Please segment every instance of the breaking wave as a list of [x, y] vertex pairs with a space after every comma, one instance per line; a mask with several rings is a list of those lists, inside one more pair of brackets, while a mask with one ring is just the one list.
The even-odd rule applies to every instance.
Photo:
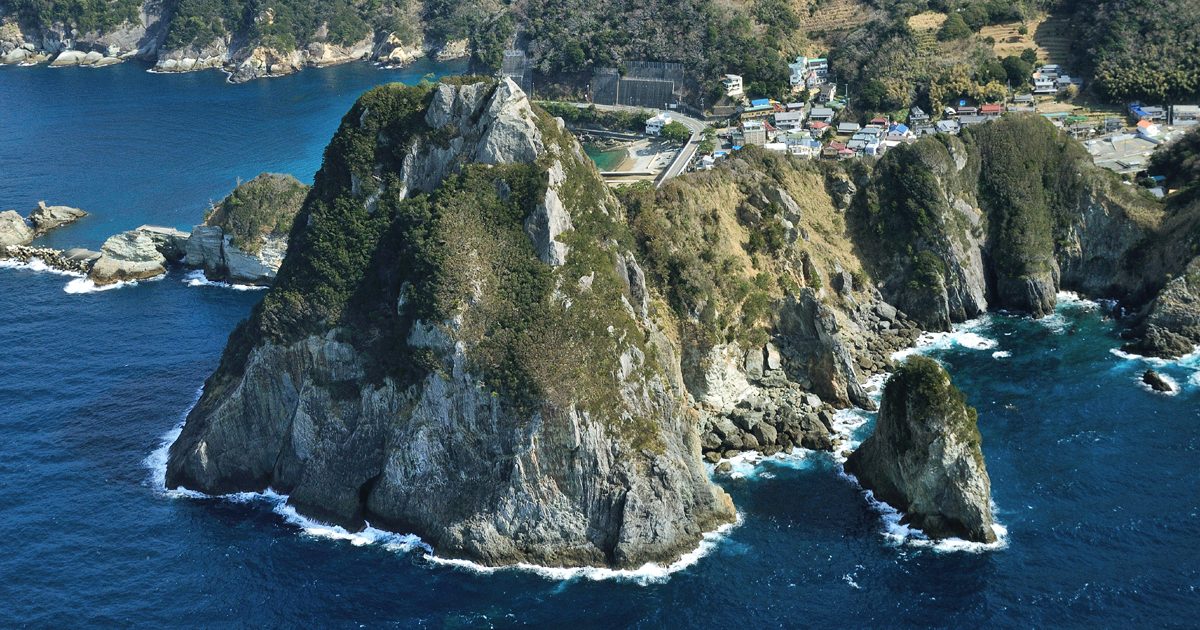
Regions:
[[47, 264], [39, 258], [35, 257], [26, 262], [10, 259], [0, 259], [0, 269], [17, 269], [56, 274], [70, 277], [79, 278], [85, 277], [81, 273], [63, 270], [51, 266]]
[[[904, 513], [876, 498], [871, 490], [863, 488], [854, 475], [847, 473], [844, 469], [838, 474], [850, 482], [862, 492], [869, 506], [880, 515], [883, 525], [882, 534], [889, 544], [897, 547], [902, 546], [931, 549], [936, 552], [946, 553], [953, 552], [979, 553], [1004, 549], [1008, 546], [1008, 528], [993, 520], [992, 529], [998, 539], [992, 543], [981, 543], [958, 538], [932, 539], [919, 529], [903, 523]], [[995, 514], [996, 508], [993, 502], [992, 509]]]
[[69, 294], [80, 294], [97, 293], [122, 288], [128, 286], [137, 286], [139, 281], [131, 281], [127, 282], [123, 281], [108, 285], [98, 286], [90, 279], [85, 277], [80, 277], [71, 281], [64, 286], [63, 291]]
[[[298, 527], [305, 536], [347, 542], [355, 546], [377, 545], [388, 551], [402, 554], [420, 550], [424, 559], [432, 564], [486, 574], [501, 572], [527, 572], [553, 581], [590, 580], [612, 580], [646, 585], [666, 582], [672, 574], [692, 566], [711, 552], [732, 530], [744, 522], [740, 512], [735, 521], [703, 534], [698, 546], [669, 565], [649, 562], [636, 569], [613, 569], [594, 567], [560, 568], [521, 563], [497, 567], [483, 565], [466, 560], [437, 557], [431, 547], [416, 535], [391, 532], [367, 525], [364, 529], [352, 532], [340, 526], [325, 523], [300, 515], [288, 502], [288, 497], [269, 488], [261, 492], [244, 492], [215, 496], [187, 489], [167, 489], [165, 481], [169, 447], [180, 437], [186, 412], [176, 426], [162, 436], [159, 446], [144, 459], [143, 463], [149, 470], [148, 485], [159, 494], [172, 499], [218, 499], [241, 504], [261, 504], [270, 506], [271, 510], [289, 523]], [[197, 392], [188, 410], [199, 400], [202, 389]]]
[[198, 287], [203, 286], [216, 287], [244, 291], [264, 290], [270, 288], [266, 286], [248, 285], [209, 280], [202, 270], [193, 270], [185, 275], [182, 281], [189, 287]]
[[990, 326], [990, 319], [986, 316], [955, 325], [950, 332], [926, 332], [920, 335], [913, 346], [895, 352], [892, 356], [893, 361], [901, 361], [915, 354], [927, 354], [931, 352], [947, 350], [954, 348], [961, 348], [973, 350], [991, 350], [998, 346], [998, 341], [979, 334]]

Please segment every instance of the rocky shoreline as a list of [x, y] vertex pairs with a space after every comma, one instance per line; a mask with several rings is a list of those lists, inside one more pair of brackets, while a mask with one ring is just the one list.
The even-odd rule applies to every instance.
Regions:
[[25, 219], [13, 210], [0, 213], [0, 258], [28, 263], [36, 259], [55, 270], [85, 276], [97, 287], [160, 277], [175, 265], [202, 270], [208, 280], [255, 286], [271, 285], [287, 251], [288, 233], [308, 187], [289, 176], [265, 174], [237, 187], [227, 198], [210, 210], [203, 223], [194, 227], [190, 233], [167, 227], [146, 225], [109, 237], [98, 251], [76, 248], [65, 250], [32, 246], [33, 240], [49, 231], [88, 215], [82, 210], [65, 206], [48, 206], [43, 202]]
[[391, 32], [371, 33], [358, 42], [342, 45], [326, 41], [314, 41], [289, 50], [258, 44], [235, 44], [228, 35], [202, 46], [168, 49], [164, 46], [165, 30], [161, 15], [143, 12], [139, 24], [126, 24], [110, 33], [81, 33], [63, 28], [42, 32], [27, 31], [13, 21], [0, 21], [0, 65], [27, 67], [45, 64], [54, 68], [70, 67], [101, 68], [132, 60], [150, 63], [150, 72], [167, 74], [214, 70], [225, 71], [229, 83], [240, 83], [256, 79], [284, 76], [309, 67], [324, 67], [359, 61], [368, 61], [389, 68], [403, 67], [425, 57], [446, 61], [469, 58], [470, 52], [465, 39], [434, 44], [424, 41], [408, 42]]

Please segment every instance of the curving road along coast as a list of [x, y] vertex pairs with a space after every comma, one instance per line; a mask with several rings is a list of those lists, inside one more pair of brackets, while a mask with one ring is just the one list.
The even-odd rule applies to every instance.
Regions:
[[[668, 180], [681, 174], [694, 156], [698, 147], [702, 133], [706, 126], [704, 122], [673, 110], [662, 110], [669, 111], [672, 118], [686, 126], [691, 132], [691, 136], [675, 157], [669, 166], [661, 172], [655, 181], [655, 186], [660, 187]], [[584, 108], [593, 106], [599, 111], [654, 111], [650, 108], [620, 105], [603, 105], [577, 102], [572, 104], [577, 107]]]

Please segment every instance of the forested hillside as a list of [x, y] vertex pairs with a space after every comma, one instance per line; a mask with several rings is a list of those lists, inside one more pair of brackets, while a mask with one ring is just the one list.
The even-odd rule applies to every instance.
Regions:
[[1114, 101], [1141, 100], [1155, 102], [1194, 100], [1200, 95], [1200, 0], [1069, 0], [1065, 4], [1074, 14], [1077, 59], [1093, 72], [1098, 93]]
[[[944, 97], [966, 95], [983, 100], [996, 98], [1006, 87], [1025, 83], [1035, 63], [1049, 61], [1035, 49], [998, 51], [995, 34], [1000, 27], [1029, 34], [1048, 14], [1064, 24], [1060, 38], [1073, 73], [1090, 75], [1095, 93], [1105, 100], [1167, 102], [1195, 100], [1200, 90], [1200, 0], [807, 0], [526, 0], [518, 3], [499, 0], [171, 0], [0, 0], [0, 23], [19, 23], [30, 41], [42, 41], [38, 31], [81, 41], [88, 35], [162, 23], [148, 36], [161, 51], [206, 50], [216, 44], [241, 51], [263, 46], [283, 55], [316, 42], [346, 47], [381, 42], [426, 50], [461, 41], [453, 54], [470, 54], [477, 70], [498, 70], [505, 49], [515, 45], [527, 51], [537, 74], [553, 82], [581, 84], [595, 67], [624, 68], [627, 62], [648, 60], [681, 63], [704, 96], [716, 78], [727, 71], [742, 74], [749, 93], [782, 98], [788, 90], [788, 61], [797, 54], [829, 54], [835, 75], [857, 95], [856, 105], [868, 111], [895, 111], [915, 103], [936, 107]], [[93, 37], [97, 49], [107, 43]]]

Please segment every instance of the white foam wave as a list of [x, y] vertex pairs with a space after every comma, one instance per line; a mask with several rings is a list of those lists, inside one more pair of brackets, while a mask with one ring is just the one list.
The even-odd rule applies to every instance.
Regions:
[[722, 463], [730, 463], [731, 469], [727, 474], [731, 479], [751, 479], [762, 478], [767, 479], [774, 478], [773, 474], [766, 470], [763, 464], [770, 462], [778, 466], [800, 470], [814, 465], [810, 457], [814, 451], [797, 447], [788, 452], [780, 452], [770, 456], [764, 456], [761, 452], [751, 451], [744, 451], [733, 457], [723, 459], [717, 465], [711, 464], [705, 464], [711, 476], [715, 474], [716, 466]]
[[117, 289], [129, 286], [137, 286], [138, 282], [136, 281], [125, 282], [123, 281], [108, 285], [98, 286], [90, 279], [85, 277], [81, 277], [67, 283], [62, 290], [69, 294], [82, 294], [95, 293]]
[[892, 360], [901, 361], [915, 354], [927, 354], [931, 352], [942, 350], [948, 350], [955, 347], [973, 350], [989, 350], [995, 348], [999, 343], [995, 340], [981, 335], [978, 331], [983, 330], [989, 322], [987, 316], [956, 325], [948, 332], [927, 332], [920, 335], [912, 347], [899, 350], [892, 355]]
[[739, 512], [736, 522], [724, 525], [713, 531], [705, 533], [696, 549], [683, 555], [677, 561], [665, 566], [654, 562], [647, 563], [636, 569], [612, 569], [593, 567], [565, 568], [545, 567], [523, 563], [500, 567], [483, 566], [472, 562], [458, 559], [439, 558], [431, 554], [424, 556], [427, 560], [435, 564], [457, 567], [481, 574], [489, 574], [506, 571], [523, 571], [532, 573], [551, 580], [564, 581], [583, 579], [595, 581], [612, 580], [646, 585], [666, 582], [672, 574], [692, 566], [712, 551], [728, 534], [734, 528], [742, 524], [743, 520]]
[[[159, 446], [142, 461], [149, 470], [148, 484], [161, 495], [173, 499], [219, 499], [237, 503], [264, 503], [286, 521], [298, 527], [305, 536], [344, 541], [356, 546], [377, 545], [389, 551], [402, 554], [421, 549], [424, 559], [432, 563], [487, 574], [503, 571], [518, 571], [529, 572], [551, 580], [562, 581], [580, 579], [625, 581], [643, 585], [666, 582], [672, 574], [691, 566], [710, 553], [732, 529], [742, 524], [742, 516], [738, 512], [736, 521], [704, 534], [697, 547], [669, 565], [648, 563], [636, 569], [611, 569], [595, 567], [563, 568], [547, 567], [524, 563], [499, 567], [486, 566], [465, 560], [437, 557], [430, 546], [415, 535], [391, 532], [367, 525], [363, 530], [352, 532], [342, 527], [321, 522], [301, 515], [288, 502], [288, 497], [269, 488], [261, 492], [244, 492], [215, 496], [187, 489], [167, 489], [165, 480], [169, 448], [181, 434], [183, 424], [182, 420], [162, 437]], [[201, 389], [183, 417], [183, 419], [199, 399]]]
[[1081, 297], [1077, 292], [1061, 291], [1056, 294], [1057, 306], [1062, 307], [1080, 309], [1093, 310], [1097, 309], [1101, 306], [1100, 302], [1095, 301]]
[[995, 359], [999, 359], [1010, 358], [1013, 354], [1009, 351], [997, 351], [992, 353], [992, 357]]
[[[931, 549], [936, 552], [947, 553], [956, 552], [979, 553], [1003, 549], [1008, 546], [1008, 529], [998, 522], [993, 522], [992, 529], [997, 539], [994, 543], [983, 543], [965, 540], [960, 538], [930, 539], [923, 531], [902, 522], [905, 515], [890, 505], [876, 498], [871, 490], [863, 488], [855, 476], [844, 471], [839, 474], [861, 490], [869, 506], [880, 514], [883, 525], [882, 535], [892, 545]], [[993, 503], [991, 511], [996, 512], [996, 507]]]
[[248, 285], [209, 280], [202, 270], [193, 270], [184, 276], [183, 281], [187, 286], [192, 287], [207, 286], [244, 291], [264, 290], [270, 288], [265, 286]]
[[49, 273], [71, 277], [82, 278], [83, 274], [64, 270], [53, 267], [44, 262], [42, 259], [35, 257], [26, 262], [10, 259], [0, 259], [0, 268], [28, 270], [31, 271]]

